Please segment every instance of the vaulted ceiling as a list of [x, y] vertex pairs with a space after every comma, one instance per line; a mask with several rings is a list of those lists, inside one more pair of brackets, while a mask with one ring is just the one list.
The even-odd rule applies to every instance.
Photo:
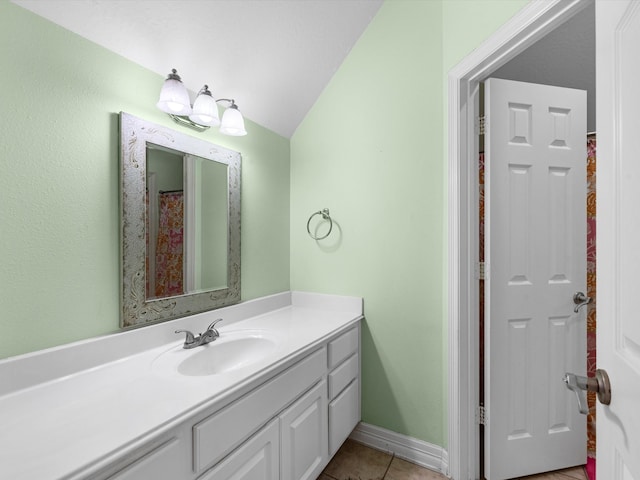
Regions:
[[382, 0], [92, 0], [11, 0], [17, 4], [150, 70], [164, 76], [175, 67], [187, 88], [196, 93], [206, 82], [216, 98], [234, 98], [245, 117], [289, 139], [381, 6]]

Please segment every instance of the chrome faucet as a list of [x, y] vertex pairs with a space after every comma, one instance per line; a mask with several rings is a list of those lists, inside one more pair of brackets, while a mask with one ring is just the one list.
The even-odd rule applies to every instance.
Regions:
[[215, 325], [224, 319], [220, 318], [215, 320], [208, 326], [206, 331], [196, 336], [191, 332], [187, 330], [176, 330], [175, 333], [185, 333], [186, 335], [185, 341], [183, 345], [183, 349], [189, 349], [197, 347], [203, 345], [207, 344], [217, 339], [220, 335], [218, 331], [215, 327]]

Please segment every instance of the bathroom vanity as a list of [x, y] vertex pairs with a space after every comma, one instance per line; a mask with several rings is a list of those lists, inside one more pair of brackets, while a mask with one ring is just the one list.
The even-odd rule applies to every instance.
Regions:
[[[360, 419], [360, 321], [362, 317], [362, 299], [295, 292], [287, 292], [171, 321], [0, 361], [0, 478], [39, 479], [197, 479], [201, 480], [248, 479], [315, 480]], [[216, 318], [224, 318], [217, 327], [221, 336], [210, 344], [190, 349], [183, 349], [184, 334], [174, 334], [175, 330], [186, 329], [201, 333]]]

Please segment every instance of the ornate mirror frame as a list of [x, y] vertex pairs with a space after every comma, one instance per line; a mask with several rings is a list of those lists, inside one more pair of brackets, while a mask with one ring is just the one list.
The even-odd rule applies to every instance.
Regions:
[[[122, 271], [121, 286], [122, 300], [120, 326], [124, 328], [140, 326], [185, 316], [240, 302], [240, 214], [241, 154], [199, 139], [146, 121], [121, 111], [120, 120], [121, 244]], [[218, 289], [155, 299], [146, 299], [146, 292], [146, 152], [148, 143], [200, 157], [228, 165], [228, 212], [227, 287]]]

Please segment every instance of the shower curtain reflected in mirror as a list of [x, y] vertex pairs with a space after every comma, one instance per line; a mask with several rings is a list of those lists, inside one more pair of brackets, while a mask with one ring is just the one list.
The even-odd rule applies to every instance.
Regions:
[[152, 198], [147, 198], [149, 214], [147, 218], [148, 225], [147, 232], [148, 258], [147, 267], [147, 298], [161, 298], [182, 295], [184, 291], [184, 195], [182, 190], [169, 192], [159, 192], [157, 196], [157, 202]]

